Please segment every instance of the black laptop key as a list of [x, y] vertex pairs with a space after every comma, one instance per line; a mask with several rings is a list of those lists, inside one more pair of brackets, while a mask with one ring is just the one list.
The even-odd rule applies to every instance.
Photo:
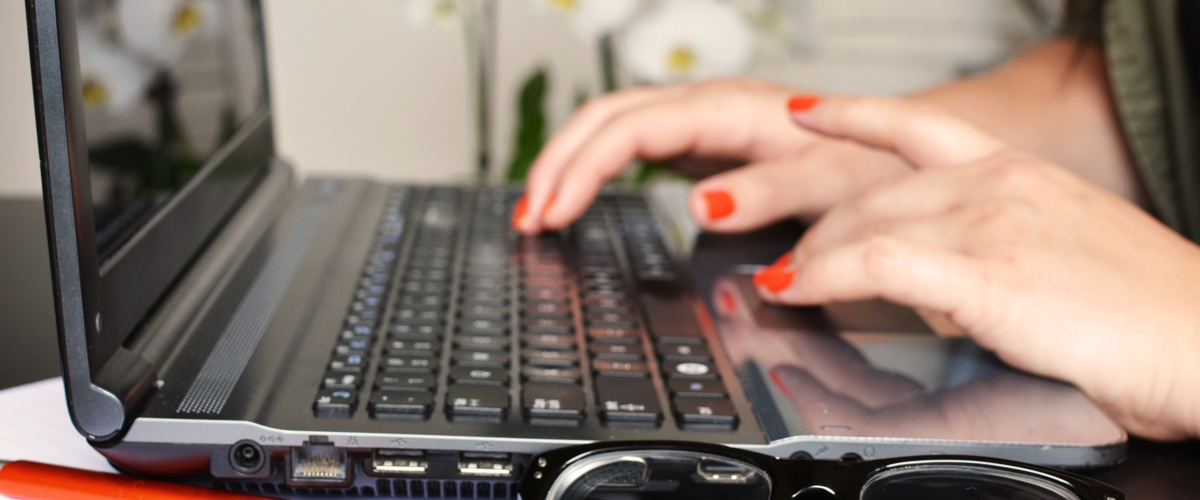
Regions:
[[507, 386], [509, 382], [509, 374], [507, 369], [501, 368], [489, 368], [458, 366], [450, 368], [450, 381], [457, 384]]
[[549, 383], [527, 383], [523, 389], [523, 408], [527, 416], [532, 419], [582, 419], [585, 407], [585, 403], [582, 390], [577, 385], [572, 385]]
[[479, 304], [464, 304], [459, 308], [459, 313], [462, 319], [469, 321], [477, 320], [502, 321], [508, 319], [508, 308], [503, 306]]
[[510, 356], [507, 352], [487, 351], [469, 350], [457, 349], [451, 353], [451, 360], [454, 365], [485, 368], [504, 368], [508, 366]]
[[469, 335], [508, 335], [508, 321], [488, 320], [478, 319], [480, 320], [460, 321], [458, 328], [461, 333]]
[[523, 332], [536, 333], [565, 334], [571, 334], [574, 330], [573, 323], [568, 319], [534, 318], [527, 318], [522, 321]]
[[560, 350], [574, 349], [575, 345], [575, 339], [574, 335], [546, 333], [525, 333], [521, 338], [523, 343], [528, 347], [537, 349]]
[[711, 362], [712, 358], [711, 353], [708, 347], [704, 345], [674, 344], [659, 344], [657, 348], [659, 353], [665, 361], [680, 361]]
[[522, 376], [528, 382], [538, 382], [562, 384], [578, 384], [581, 377], [581, 372], [579, 368], [573, 367], [548, 367], [527, 365], [522, 368]]
[[503, 351], [509, 349], [511, 342], [510, 338], [506, 336], [484, 335], [460, 335], [454, 336], [454, 343], [457, 348], [476, 350]]
[[374, 418], [396, 417], [401, 418], [424, 418], [430, 413], [433, 405], [433, 394], [426, 392], [400, 392], [378, 391], [373, 393], [368, 403], [368, 410]]
[[537, 319], [541, 318], [554, 319], [568, 319], [572, 317], [573, 312], [569, 304], [563, 304], [552, 302], [546, 302], [528, 301], [523, 305], [522, 310], [524, 317]]
[[638, 344], [624, 344], [602, 343], [597, 342], [589, 344], [589, 349], [591, 353], [596, 359], [607, 360], [630, 361], [643, 361], [645, 358], [642, 346]]
[[357, 391], [353, 389], [323, 389], [318, 392], [313, 408], [315, 416], [319, 418], [350, 418], [357, 403]]
[[578, 352], [574, 350], [550, 350], [527, 348], [520, 352], [525, 363], [532, 365], [547, 366], [574, 366], [578, 364], [579, 358]]
[[709, 363], [690, 361], [669, 361], [662, 364], [663, 373], [668, 378], [678, 378], [715, 379], [719, 378], [715, 366]]
[[689, 379], [674, 378], [667, 382], [668, 387], [673, 397], [708, 398], [724, 398], [728, 397], [727, 391], [723, 383], [717, 380]]
[[736, 426], [738, 419], [736, 411], [730, 401], [726, 399], [698, 398], [690, 398], [680, 397], [673, 400], [673, 404], [677, 420], [686, 428], [693, 427], [706, 430], [713, 428], [732, 430]]
[[328, 366], [331, 371], [343, 372], [360, 373], [367, 363], [366, 357], [358, 354], [351, 354], [347, 355], [335, 355]]
[[431, 373], [436, 371], [438, 360], [428, 357], [400, 356], [385, 356], [381, 363], [381, 369], [387, 372], [400, 373]]
[[412, 325], [401, 324], [392, 326], [389, 332], [389, 337], [395, 339], [415, 339], [432, 340], [442, 333], [444, 327], [432, 325]]
[[384, 351], [387, 355], [400, 356], [436, 357], [440, 343], [430, 339], [393, 339], [386, 342]]
[[362, 379], [361, 375], [356, 373], [351, 373], [331, 371], [326, 373], [322, 383], [322, 389], [357, 389], [361, 383]]
[[408, 391], [433, 391], [437, 385], [437, 377], [431, 374], [413, 373], [380, 373], [375, 380], [375, 387], [377, 390]]
[[445, 302], [443, 294], [427, 294], [415, 293], [413, 294], [404, 294], [399, 297], [397, 302], [403, 307], [421, 308], [428, 309], [435, 309], [439, 310], [445, 308]]
[[510, 407], [508, 388], [498, 386], [456, 385], [450, 385], [445, 399], [446, 411], [451, 417], [479, 417], [501, 419], [506, 415]]
[[624, 361], [604, 360], [598, 359], [593, 361], [592, 365], [594, 370], [601, 376], [624, 377], [649, 377], [649, 371], [645, 363], [634, 361]]
[[649, 378], [635, 379], [623, 377], [596, 377], [595, 382], [595, 388], [600, 411], [606, 421], [617, 423], [626, 422], [657, 423], [662, 419], [662, 411], [652, 382]]
[[405, 325], [441, 325], [444, 319], [443, 312], [439, 309], [425, 309], [401, 308], [396, 310], [393, 316], [393, 323]]
[[596, 327], [587, 329], [588, 341], [602, 343], [633, 344], [641, 344], [641, 339], [640, 330], [633, 328]]
[[365, 355], [366, 351], [370, 346], [370, 339], [367, 337], [356, 337], [345, 340], [339, 341], [334, 350], [334, 353], [338, 355], [345, 355], [354, 354]]

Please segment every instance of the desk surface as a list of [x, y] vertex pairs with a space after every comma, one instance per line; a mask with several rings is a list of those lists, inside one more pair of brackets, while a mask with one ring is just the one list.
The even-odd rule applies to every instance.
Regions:
[[[0, 350], [0, 389], [57, 376], [59, 371], [46, 236], [40, 199], [0, 199], [0, 317], [5, 347]], [[1200, 442], [1164, 444], [1135, 439], [1131, 441], [1128, 460], [1124, 464], [1094, 475], [1099, 479], [1121, 488], [1129, 499], [1200, 500]]]

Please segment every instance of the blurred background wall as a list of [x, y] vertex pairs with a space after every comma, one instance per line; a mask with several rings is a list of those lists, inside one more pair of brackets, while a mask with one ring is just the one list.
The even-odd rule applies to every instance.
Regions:
[[[453, 22], [413, 22], [409, 0], [265, 0], [277, 139], [281, 155], [305, 173], [343, 173], [398, 180], [449, 181], [469, 178], [472, 168], [474, 141], [463, 26]], [[990, 68], [1029, 45], [1052, 34], [1060, 0], [779, 0], [799, 21], [785, 41], [763, 33], [747, 73], [819, 92], [900, 94]], [[561, 17], [536, 4], [551, 0], [496, 0], [499, 8], [498, 63], [494, 101], [493, 172], [502, 171], [510, 156], [515, 123], [514, 104], [521, 85], [535, 68], [547, 68], [551, 79], [546, 111], [551, 127], [561, 125], [573, 108], [579, 91], [594, 93], [601, 87], [595, 45], [578, 37]], [[40, 188], [23, 2], [0, 1], [0, 195], [39, 195]]]

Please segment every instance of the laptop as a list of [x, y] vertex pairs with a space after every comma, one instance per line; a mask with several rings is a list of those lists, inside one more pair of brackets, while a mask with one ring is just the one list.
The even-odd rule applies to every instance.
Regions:
[[282, 495], [329, 494], [509, 498], [532, 453], [595, 440], [688, 440], [719, 443], [785, 456], [848, 460], [931, 453], [981, 454], [1071, 468], [1103, 467], [1122, 460], [1127, 435], [1073, 387], [1012, 371], [966, 340], [937, 338], [909, 311], [879, 302], [791, 310], [763, 304], [748, 281], [753, 265], [768, 262], [799, 235], [795, 227], [737, 236], [704, 235], [688, 259], [658, 205], [638, 190], [609, 189], [571, 228], [535, 237], [518, 237], [507, 223], [520, 188], [509, 186], [418, 186], [336, 178], [298, 179], [273, 149], [261, 6], [254, 0], [225, 0], [193, 4], [83, 0], [26, 0], [39, 141], [64, 380], [72, 422], [118, 469], [147, 476], [187, 478], [225, 489]]

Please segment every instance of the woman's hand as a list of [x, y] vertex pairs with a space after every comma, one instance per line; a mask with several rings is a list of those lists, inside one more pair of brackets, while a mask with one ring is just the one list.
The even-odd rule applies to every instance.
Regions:
[[918, 168], [919, 173], [878, 185], [832, 208], [810, 229], [791, 254], [755, 277], [761, 291], [767, 299], [790, 304], [814, 304], [879, 297], [940, 315], [1015, 367], [1074, 383], [1132, 433], [1159, 440], [1200, 436], [1200, 249], [1130, 203], [1053, 164], [1012, 149], [1000, 141], [932, 107], [887, 98], [830, 98], [793, 118], [809, 130], [898, 153]]
[[581, 215], [595, 197], [604, 182], [616, 176], [635, 159], [669, 160], [686, 174], [707, 178], [696, 185], [690, 199], [691, 214], [702, 228], [713, 231], [745, 231], [790, 216], [815, 218], [832, 204], [879, 181], [909, 174], [912, 168], [898, 156], [846, 141], [831, 139], [795, 126], [785, 109], [795, 90], [756, 80], [733, 79], [657, 88], [636, 88], [590, 100], [548, 143], [530, 170], [526, 195], [515, 210], [514, 227], [525, 234], [565, 227]]

